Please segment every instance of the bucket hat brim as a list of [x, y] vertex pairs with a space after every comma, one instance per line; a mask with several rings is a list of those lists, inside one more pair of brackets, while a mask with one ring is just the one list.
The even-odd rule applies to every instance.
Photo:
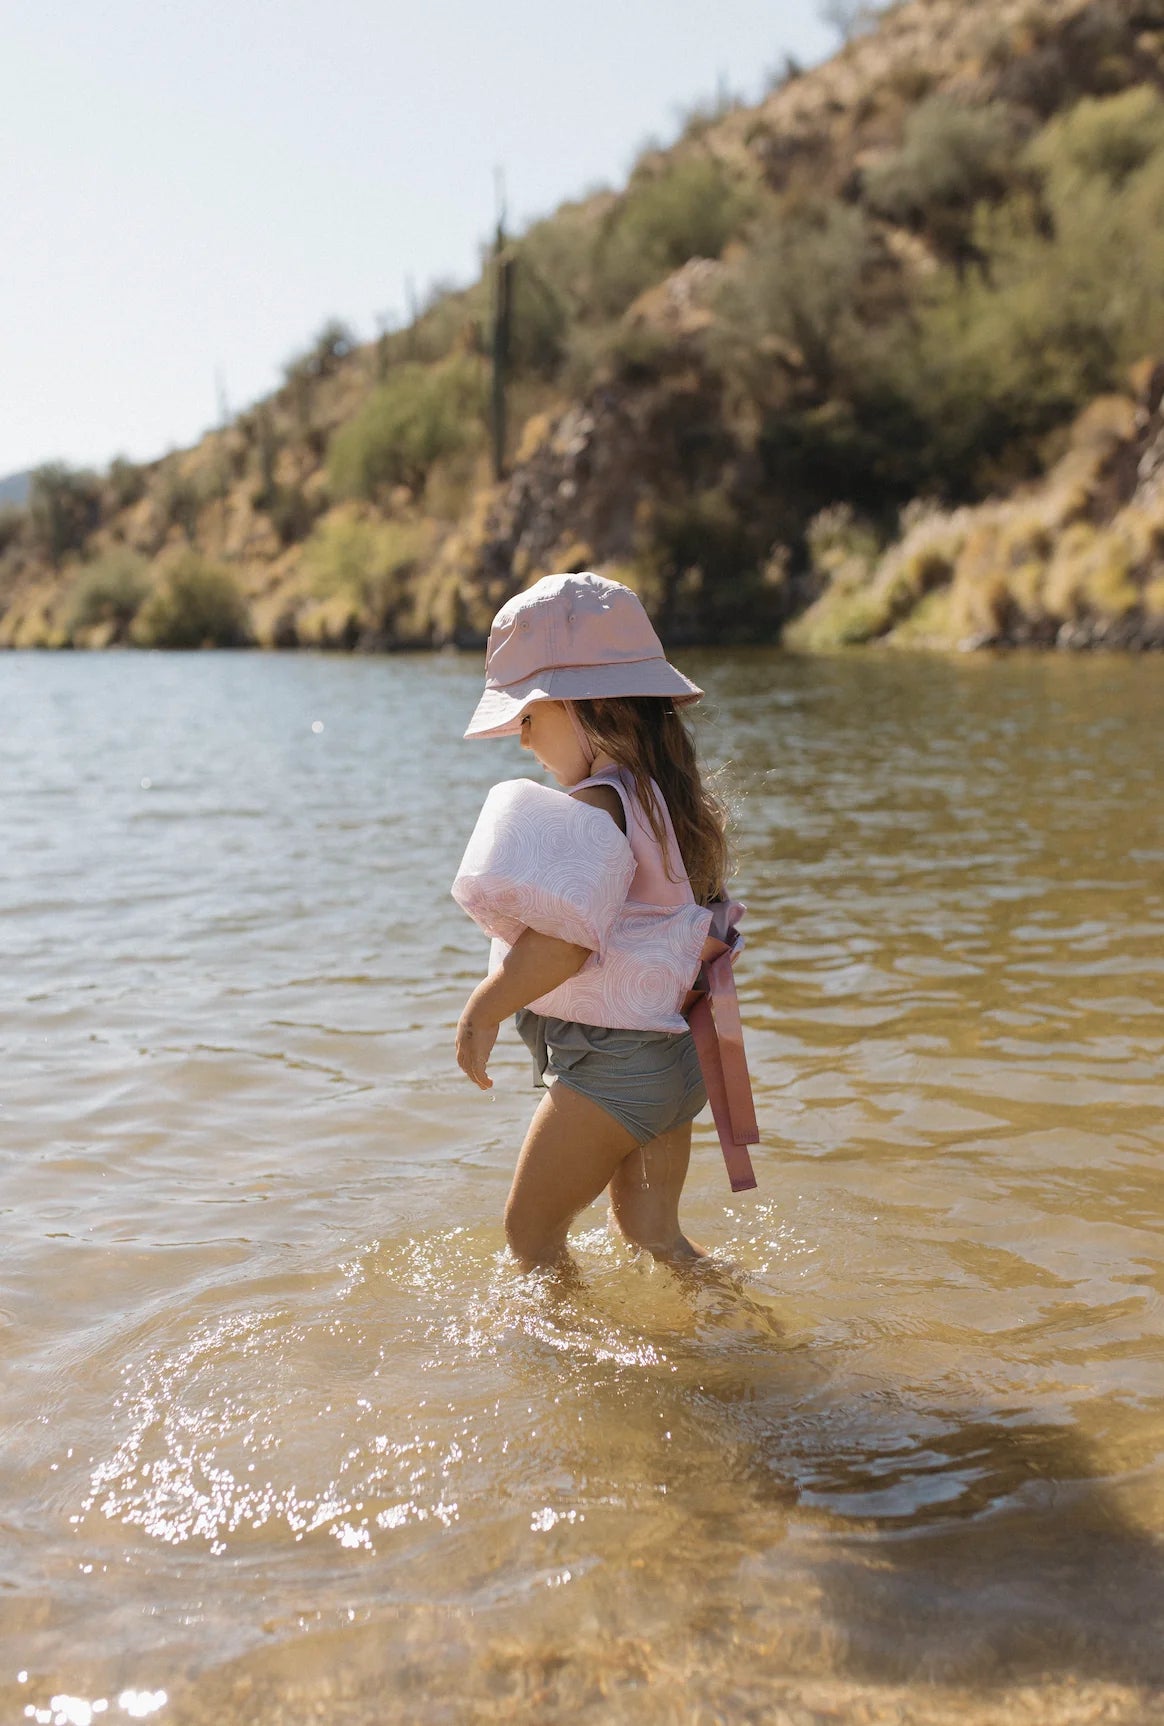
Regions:
[[572, 666], [543, 669], [520, 681], [503, 687], [486, 687], [463, 737], [468, 738], [497, 737], [519, 733], [522, 720], [529, 707], [538, 701], [598, 699], [622, 696], [648, 696], [671, 697], [678, 705], [699, 700], [704, 692], [663, 658], [647, 660], [595, 666]]

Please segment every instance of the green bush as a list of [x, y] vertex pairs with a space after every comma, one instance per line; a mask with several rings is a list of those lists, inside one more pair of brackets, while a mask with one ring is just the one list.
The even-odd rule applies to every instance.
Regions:
[[69, 595], [67, 625], [70, 634], [102, 626], [109, 627], [114, 640], [124, 640], [148, 592], [150, 585], [145, 560], [125, 547], [110, 551], [82, 568]]
[[834, 387], [854, 346], [862, 320], [862, 304], [872, 251], [867, 220], [859, 210], [830, 199], [773, 212], [759, 225], [744, 263], [721, 290], [717, 305], [726, 327], [741, 345], [744, 368], [771, 363], [764, 359], [764, 338], [777, 337], [794, 348], [817, 387], [825, 394]]
[[357, 340], [351, 328], [339, 319], [331, 319], [324, 324], [305, 352], [292, 359], [284, 367], [284, 379], [290, 384], [301, 378], [314, 382], [333, 375], [344, 360], [356, 350]]
[[398, 485], [421, 488], [434, 461], [481, 442], [486, 380], [481, 362], [461, 356], [432, 369], [415, 364], [402, 364], [373, 392], [361, 410], [332, 436], [327, 458], [329, 484], [334, 496], [374, 499]]
[[89, 472], [72, 469], [61, 463], [51, 463], [38, 468], [31, 477], [28, 509], [34, 544], [56, 566], [68, 552], [81, 550], [100, 520], [100, 486], [95, 476]]
[[321, 599], [345, 598], [353, 602], [368, 622], [379, 629], [390, 623], [406, 595], [409, 579], [430, 549], [430, 536], [422, 524], [372, 522], [336, 514], [319, 523], [304, 549], [302, 567], [314, 596]]
[[239, 646], [251, 638], [246, 603], [231, 571], [192, 550], [184, 550], [166, 564], [161, 578], [139, 611], [133, 626], [133, 639], [143, 646], [171, 649]]
[[107, 476], [107, 487], [115, 509], [125, 509], [138, 502], [145, 493], [146, 479], [143, 467], [123, 457], [117, 457], [111, 462]]
[[923, 101], [907, 118], [902, 146], [888, 158], [866, 170], [863, 196], [872, 210], [894, 222], [929, 231], [937, 245], [956, 256], [964, 253], [975, 206], [985, 200], [999, 200], [1013, 183], [1018, 127], [1013, 111], [999, 103], [971, 108], [938, 93]]
[[177, 459], [169, 458], [163, 463], [155, 493], [157, 503], [165, 529], [177, 527], [191, 543], [197, 534], [199, 516], [205, 499], [203, 490], [193, 477], [181, 471]]
[[856, 570], [863, 575], [868, 575], [882, 548], [880, 537], [869, 522], [858, 515], [848, 503], [837, 503], [819, 512], [808, 525], [805, 541], [810, 567], [814, 575], [823, 582], [843, 571]]
[[592, 206], [585, 203], [563, 205], [553, 216], [533, 224], [514, 245], [519, 266], [528, 266], [536, 278], [545, 283], [573, 318], [582, 315], [586, 308], [592, 264], [600, 223]]
[[641, 168], [607, 220], [598, 238], [592, 265], [591, 308], [601, 315], [617, 315], [644, 289], [667, 276], [692, 257], [718, 258], [728, 240], [738, 233], [753, 210], [753, 200], [728, 174], [715, 158], [703, 154], [686, 156], [658, 170]]
[[459, 351], [477, 347], [489, 310], [489, 292], [487, 274], [483, 271], [481, 279], [466, 289], [459, 288], [454, 282], [439, 280], [432, 283], [419, 303], [411, 303], [406, 321], [401, 327], [384, 329], [377, 343], [377, 374], [383, 380], [397, 367], [404, 364], [435, 365]]
[[1070, 110], [1047, 125], [1029, 147], [1029, 160], [1055, 183], [1061, 198], [1070, 188], [1072, 178], [1099, 179], [1118, 189], [1164, 147], [1164, 102], [1152, 86], [1137, 86], [1112, 97], [1082, 99]]
[[[919, 488], [932, 486], [950, 497], [978, 495], [1042, 471], [1047, 435], [1072, 419], [1091, 397], [1116, 387], [1131, 361], [1164, 347], [1164, 150], [1161, 142], [1142, 155], [1154, 132], [1158, 97], [1130, 103], [1123, 96], [1085, 102], [1037, 136], [1025, 161], [1041, 176], [1040, 193], [1018, 192], [994, 209], [979, 207], [974, 218], [974, 244], [989, 264], [981, 271], [940, 270], [918, 298], [914, 314], [882, 361], [882, 373], [927, 427], [928, 474], [919, 470]], [[1112, 136], [1137, 138], [1135, 149], [1112, 146]], [[1123, 171], [1136, 153], [1141, 166]]]

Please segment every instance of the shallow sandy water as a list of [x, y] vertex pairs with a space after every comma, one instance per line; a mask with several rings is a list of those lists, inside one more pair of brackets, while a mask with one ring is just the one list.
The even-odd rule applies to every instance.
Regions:
[[748, 652], [692, 660], [714, 699], [701, 733], [708, 755], [734, 762], [750, 947], [741, 975], [764, 1139], [758, 1195], [732, 1199], [705, 1124], [689, 1187], [688, 1227], [736, 1269], [686, 1285], [610, 1241], [598, 1207], [578, 1225], [583, 1293], [561, 1299], [506, 1264], [498, 1221], [515, 1149], [533, 1103], [524, 1051], [507, 1033], [487, 1099], [455, 1074], [449, 1035], [483, 946], [444, 895], [486, 785], [527, 767], [516, 748], [459, 743], [480, 667], [453, 659], [364, 661], [215, 656], [2, 657], [0, 1212], [5, 1253], [0, 1309], [0, 1719], [308, 1721], [1121, 1720], [1164, 1718], [1164, 1349], [1160, 1346], [1164, 1012], [1164, 678], [1154, 662], [869, 658], [806, 664]]

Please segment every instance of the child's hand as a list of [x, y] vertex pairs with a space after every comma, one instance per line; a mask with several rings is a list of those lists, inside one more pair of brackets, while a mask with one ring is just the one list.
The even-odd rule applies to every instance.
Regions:
[[496, 1039], [499, 1027], [498, 1021], [485, 1016], [475, 1002], [471, 996], [458, 1022], [456, 1037], [456, 1057], [459, 1066], [482, 1091], [492, 1088], [494, 1082], [486, 1074], [486, 1065]]

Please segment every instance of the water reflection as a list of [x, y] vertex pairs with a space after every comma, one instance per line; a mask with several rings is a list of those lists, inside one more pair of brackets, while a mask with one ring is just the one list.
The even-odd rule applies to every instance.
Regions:
[[732, 763], [742, 820], [740, 889], [750, 905], [742, 995], [765, 1135], [758, 1196], [730, 1203], [712, 1134], [700, 1130], [687, 1220], [736, 1270], [685, 1282], [627, 1255], [589, 1215], [577, 1234], [582, 1290], [558, 1301], [506, 1264], [498, 1218], [531, 1102], [521, 1046], [503, 1037], [490, 1099], [469, 1092], [453, 1070], [448, 1035], [483, 955], [470, 928], [448, 915], [445, 889], [487, 783], [527, 761], [456, 741], [480, 680], [477, 664], [198, 658], [0, 662], [11, 721], [0, 744], [0, 790], [9, 819], [0, 865], [7, 962], [0, 1026], [9, 1054], [0, 1150], [5, 1233], [0, 1712], [167, 1693], [160, 1718], [438, 1722], [478, 1706], [512, 1718], [986, 1721], [1144, 1719], [1161, 1674], [1161, 1206], [1164, 692], [1148, 664], [937, 663], [872, 657], [810, 666], [743, 652], [691, 664], [712, 695], [707, 747]]

